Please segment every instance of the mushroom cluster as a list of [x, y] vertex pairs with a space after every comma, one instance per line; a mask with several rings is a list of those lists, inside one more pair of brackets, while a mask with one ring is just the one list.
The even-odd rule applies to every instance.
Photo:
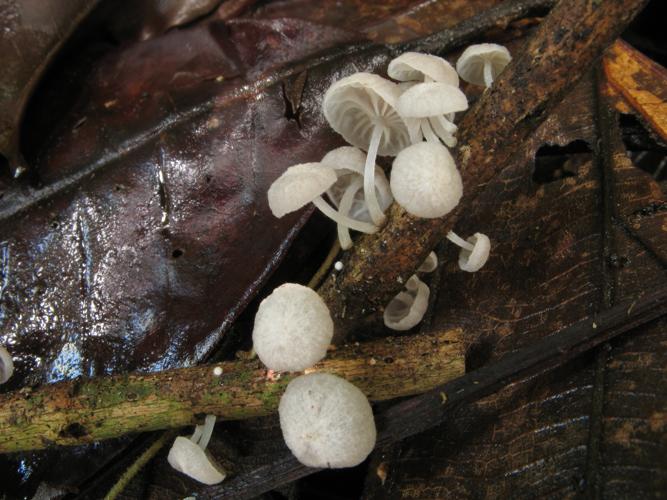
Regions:
[[[466, 49], [454, 67], [444, 59], [433, 55], [411, 52], [400, 55], [389, 63], [387, 74], [393, 81], [365, 72], [352, 74], [332, 84], [323, 98], [323, 113], [330, 126], [350, 144], [330, 151], [319, 161], [292, 165], [268, 189], [268, 205], [275, 217], [282, 217], [311, 203], [336, 223], [341, 249], [346, 250], [353, 246], [350, 230], [370, 234], [378, 231], [386, 221], [385, 212], [394, 200], [409, 214], [423, 218], [439, 218], [451, 212], [458, 204], [463, 194], [463, 183], [454, 159], [447, 148], [457, 145], [455, 115], [469, 108], [467, 98], [459, 88], [459, 77], [473, 84], [489, 87], [511, 58], [505, 47], [482, 43]], [[307, 466], [332, 468], [351, 467], [361, 463], [375, 447], [376, 430], [372, 409], [365, 395], [352, 384], [339, 377], [324, 373], [312, 373], [295, 377], [288, 385], [279, 405], [280, 426], [286, 443], [297, 459]], [[324, 358], [333, 336], [333, 323], [326, 305], [314, 290], [297, 284], [286, 283], [273, 291], [259, 306], [252, 334], [254, 351], [267, 368], [267, 380], [277, 379], [273, 372], [306, 370]], [[216, 416], [208, 415], [204, 426], [197, 426], [192, 437], [177, 437], [167, 459], [174, 468], [205, 484], [214, 484], [223, 480], [226, 475], [204, 452], [213, 431]], [[434, 271], [439, 264], [435, 253], [431, 253], [384, 310], [384, 324], [392, 330], [409, 330], [421, 321], [428, 306], [430, 289], [417, 275]], [[465, 240], [450, 230], [446, 238], [460, 247], [459, 267], [466, 272], [477, 272], [489, 258], [490, 238], [478, 232]], [[0, 346], [0, 384], [11, 374], [11, 359]], [[377, 155], [395, 157], [389, 179], [376, 163]], [[342, 263], [337, 262], [335, 268], [342, 269]]]

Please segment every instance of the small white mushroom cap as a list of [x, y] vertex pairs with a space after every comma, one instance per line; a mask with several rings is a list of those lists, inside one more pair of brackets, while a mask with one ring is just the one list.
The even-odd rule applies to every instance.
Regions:
[[415, 274], [406, 283], [406, 290], [397, 294], [385, 308], [383, 318], [385, 326], [393, 330], [402, 331], [409, 330], [418, 324], [422, 319], [428, 307], [428, 303], [430, 294], [430, 290], [427, 285], [420, 280]]
[[11, 377], [14, 371], [14, 367], [12, 357], [5, 347], [0, 346], [0, 384], [6, 383]]
[[[321, 164], [334, 169], [337, 175], [337, 181], [325, 192], [333, 204], [337, 209], [345, 192], [354, 180], [363, 177], [366, 158], [364, 152], [354, 146], [342, 146], [327, 153], [321, 160]], [[393, 198], [387, 177], [384, 172], [379, 166], [375, 165], [375, 189], [380, 208], [384, 211], [392, 204]], [[364, 197], [363, 190], [359, 190], [356, 194], [348, 215], [356, 220], [371, 222], [371, 218]]]
[[459, 266], [461, 270], [469, 272], [475, 272], [482, 268], [487, 261], [490, 254], [490, 250], [491, 246], [489, 238], [484, 234], [480, 233], [476, 233], [465, 241], [473, 245], [472, 251], [462, 247], [459, 256]]
[[414, 85], [402, 93], [397, 102], [397, 109], [400, 115], [406, 118], [424, 118], [441, 115], [447, 115], [451, 113], [463, 111], [468, 108], [468, 102], [464, 93], [457, 87], [448, 84], [435, 82], [431, 83], [421, 83]]
[[433, 55], [414, 52], [407, 52], [394, 59], [389, 63], [388, 70], [388, 75], [392, 78], [401, 82], [412, 81], [427, 81], [428, 78], [432, 81], [450, 84], [458, 87], [459, 82], [458, 74], [451, 64], [444, 59]]
[[278, 287], [266, 298], [262, 301], [256, 314], [252, 336], [254, 348], [259, 358], [269, 369], [277, 371], [299, 371], [311, 367], [324, 357], [333, 336], [334, 326], [328, 308], [318, 294], [310, 288], [295, 283], [287, 283]]
[[425, 218], [435, 218], [443, 216], [452, 210], [459, 202], [463, 192], [462, 180], [451, 155], [445, 146], [432, 142], [422, 142], [413, 145], [401, 151], [394, 161], [390, 181], [390, 185], [394, 198], [406, 211], [415, 216]]
[[417, 270], [419, 272], [429, 273], [434, 271], [437, 267], [438, 263], [438, 259], [435, 252], [431, 251], [427, 257]]
[[492, 82], [498, 76], [511, 60], [511, 56], [508, 50], [503, 46], [497, 44], [486, 43], [468, 46], [459, 58], [456, 65], [456, 69], [461, 78], [466, 81], [475, 85], [486, 86], [490, 86]]
[[297, 459], [305, 466], [323, 468], [339, 468], [356, 466], [364, 460], [374, 448], [376, 440], [376, 429], [372, 409], [365, 395], [354, 385], [339, 377], [324, 373], [315, 373], [298, 377], [290, 382], [280, 401], [279, 410], [280, 425], [285, 442]]
[[400, 91], [396, 84], [377, 75], [366, 73], [355, 73], [332, 84], [325, 94], [322, 105], [324, 115], [331, 127], [349, 143], [363, 150], [368, 150], [375, 128], [380, 127], [382, 133], [378, 147], [378, 154], [393, 156], [410, 143], [407, 128], [395, 108]]
[[175, 439], [167, 458], [170, 465], [178, 471], [204, 484], [209, 485], [217, 484], [224, 480], [226, 475], [222, 473], [214, 466], [205, 452], [202, 448], [186, 437], [180, 436]]
[[305, 163], [291, 166], [277, 179], [273, 182], [268, 191], [268, 198], [269, 206], [273, 214], [279, 218], [291, 212], [298, 210], [324, 193], [332, 185], [336, 182], [336, 175], [332, 168], [324, 168], [320, 163]]

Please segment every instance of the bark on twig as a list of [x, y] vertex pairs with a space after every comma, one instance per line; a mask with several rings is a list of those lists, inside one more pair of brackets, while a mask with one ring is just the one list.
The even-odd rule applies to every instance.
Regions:
[[[60, 445], [76, 445], [120, 436], [129, 433], [178, 427], [196, 423], [197, 414], [216, 414], [222, 419], [240, 419], [269, 414], [276, 410], [280, 397], [287, 384], [300, 373], [286, 373], [279, 377], [269, 374], [258, 360], [222, 363], [150, 374], [136, 374], [67, 382], [0, 395], [0, 453], [39, 449]], [[342, 376], [359, 387], [372, 400], [383, 400], [420, 393], [462, 374], [464, 370], [464, 353], [461, 329], [416, 336], [394, 337], [367, 343], [341, 346], [310, 371], [324, 371]], [[214, 367], [222, 367], [222, 376], [214, 375]]]
[[[663, 288], [642, 298], [626, 302], [550, 335], [535, 344], [507, 355], [497, 362], [466, 374], [426, 393], [395, 404], [376, 418], [379, 430], [377, 447], [389, 445], [443, 423], [454, 408], [480, 399], [510, 384], [554, 369], [623, 333], [627, 332], [667, 314], [667, 289]], [[318, 471], [304, 466], [288, 453], [269, 464], [243, 473], [219, 485], [198, 490], [197, 498], [233, 499], [238, 500], [251, 498]]]
[[[459, 124], [457, 162], [463, 178], [464, 199], [461, 205], [470, 204], [481, 188], [504, 169], [525, 140], [548, 115], [550, 111], [645, 5], [646, 0], [561, 0], [544, 21], [521, 53], [517, 55], [495, 83], [468, 112]], [[388, 223], [378, 233], [361, 237], [347, 257], [343, 273], [331, 273], [319, 291], [331, 310], [337, 326], [337, 338], [342, 338], [362, 318], [383, 308], [398, 291], [427, 255], [454, 225], [459, 214], [458, 209], [440, 219], [419, 219], [411, 216], [394, 203], [389, 212]]]

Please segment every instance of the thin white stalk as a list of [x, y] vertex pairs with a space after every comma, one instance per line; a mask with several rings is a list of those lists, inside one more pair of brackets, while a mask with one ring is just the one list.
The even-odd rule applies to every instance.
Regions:
[[209, 442], [212, 435], [216, 420], [216, 416], [211, 414], [206, 415], [202, 433], [201, 438], [198, 443], [197, 443], [202, 450], [205, 450]]
[[427, 142], [433, 142], [439, 144], [440, 142], [439, 138], [433, 131], [431, 127], [427, 118], [421, 119], [421, 129], [424, 136]]
[[[347, 217], [353, 204], [356, 193], [362, 188], [363, 182], [362, 178], [357, 178], [348, 187], [341, 198], [339, 206], [339, 213], [343, 216]], [[348, 227], [342, 224], [337, 224], [337, 231], [341, 249], [346, 250], [352, 247], [352, 241]]]
[[378, 202], [375, 190], [375, 163], [380, 142], [383, 132], [382, 127], [375, 125], [368, 150], [364, 171], [364, 198], [366, 202], [372, 222], [377, 226], [381, 226], [385, 223], [386, 218]]
[[457, 143], [456, 137], [443, 126], [446, 123], [452, 126], [447, 128], [451, 129], [453, 127], [455, 132], [457, 129], [456, 125], [452, 124], [445, 119], [447, 118], [440, 116], [430, 118], [430, 122], [433, 129], [437, 136], [449, 147], [455, 147]]
[[423, 141], [423, 137], [421, 132], [420, 123], [420, 119], [409, 118], [405, 118], [404, 121], [408, 130], [408, 132], [411, 144], [416, 144]]
[[378, 227], [371, 223], [356, 220], [346, 216], [341, 215], [338, 211], [334, 209], [320, 196], [313, 200], [313, 204], [325, 215], [339, 224], [343, 224], [353, 230], [368, 234], [372, 234], [378, 231]]
[[471, 252], [474, 248], [474, 245], [461, 238], [457, 234], [450, 230], [446, 236], [447, 239], [458, 246], [467, 250]]
[[492, 65], [491, 65], [489, 61], [485, 61], [484, 66], [484, 79], [486, 87], [489, 88], [493, 83]]
[[203, 425], [196, 425], [194, 431], [193, 435], [191, 436], [190, 440], [196, 444], [198, 444], [201, 439], [201, 438], [203, 431]]

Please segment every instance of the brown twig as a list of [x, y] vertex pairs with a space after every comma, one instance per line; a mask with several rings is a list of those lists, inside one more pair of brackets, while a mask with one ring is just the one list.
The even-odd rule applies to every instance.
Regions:
[[[443, 423], [454, 408], [480, 399], [510, 384], [554, 369], [604, 343], [618, 336], [667, 314], [667, 289], [663, 289], [632, 301], [628, 301], [552, 334], [532, 345], [505, 356], [497, 362], [464, 375], [426, 393], [396, 404], [376, 417], [379, 430], [377, 446], [386, 446]], [[198, 490], [198, 498], [234, 499], [239, 500], [253, 497], [318, 471], [302, 465], [288, 452], [270, 464], [248, 471], [217, 486]]]
[[[470, 204], [482, 187], [507, 166], [519, 147], [546, 117], [552, 108], [575, 83], [644, 6], [647, 0], [561, 0], [527, 43], [494, 84], [468, 112], [459, 125], [457, 162], [463, 178], [465, 200], [460, 206]], [[441, 219], [419, 219], [411, 216], [394, 203], [389, 212], [388, 223], [377, 233], [360, 238], [344, 260], [344, 271], [330, 275], [319, 290], [335, 317], [338, 339], [342, 338], [364, 317], [383, 308], [434, 247], [454, 225], [461, 210], [456, 210]], [[428, 45], [421, 41], [419, 47]]]
[[[273, 374], [266, 371], [258, 360], [246, 360], [147, 374], [137, 374], [72, 381], [0, 395], [0, 453], [23, 451], [62, 445], [76, 445], [121, 436], [129, 433], [179, 427], [196, 423], [196, 414], [215, 414], [224, 419], [242, 419], [273, 413], [286, 386], [298, 373]], [[420, 393], [464, 372], [462, 333], [459, 329], [425, 335], [396, 337], [360, 344], [343, 346], [330, 353], [327, 358], [310, 370], [337, 374], [353, 382], [373, 400], [383, 400]], [[219, 376], [214, 371], [214, 367], [223, 370]]]

